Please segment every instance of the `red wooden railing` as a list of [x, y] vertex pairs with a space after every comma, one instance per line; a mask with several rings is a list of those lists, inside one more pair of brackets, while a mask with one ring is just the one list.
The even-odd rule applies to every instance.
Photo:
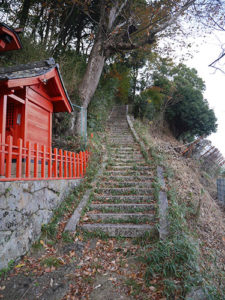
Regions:
[[13, 145], [13, 136], [8, 136], [5, 144], [2, 140], [1, 133], [0, 135], [0, 181], [35, 180], [45, 180], [68, 179], [73, 179], [82, 178], [85, 174], [90, 153], [87, 151], [76, 153], [55, 148], [47, 147], [44, 145], [40, 145], [37, 143], [32, 146], [29, 140], [24, 148], [22, 139], [18, 139], [17, 146]]

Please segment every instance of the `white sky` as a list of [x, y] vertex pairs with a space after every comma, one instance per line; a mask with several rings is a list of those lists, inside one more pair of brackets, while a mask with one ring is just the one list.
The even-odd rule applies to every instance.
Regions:
[[[216, 133], [211, 135], [206, 138], [211, 140], [213, 145], [217, 147], [225, 158], [225, 74], [219, 71], [215, 72], [213, 68], [207, 66], [218, 57], [221, 51], [221, 41], [225, 41], [225, 33], [216, 33], [217, 37], [212, 34], [205, 39], [205, 42], [198, 46], [198, 53], [193, 53], [193, 58], [184, 62], [190, 67], [194, 67], [198, 72], [200, 77], [205, 81], [206, 87], [206, 91], [204, 95], [208, 101], [211, 108], [213, 108], [215, 113], [218, 120], [218, 128]], [[225, 64], [225, 57], [224, 62]], [[225, 65], [224, 68], [225, 71]]]

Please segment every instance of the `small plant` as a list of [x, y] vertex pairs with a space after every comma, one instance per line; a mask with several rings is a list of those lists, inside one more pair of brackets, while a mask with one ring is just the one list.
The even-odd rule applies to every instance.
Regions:
[[35, 250], [38, 250], [43, 249], [43, 244], [39, 242], [41, 241], [39, 240], [37, 241], [32, 244], [32, 248]]
[[70, 232], [63, 232], [62, 235], [63, 242], [68, 243], [72, 243], [73, 241], [73, 237]]
[[129, 280], [125, 280], [127, 281], [125, 282], [127, 286], [129, 286], [132, 290], [131, 295], [135, 296], [140, 294], [140, 293], [142, 289], [142, 285], [137, 283], [134, 279], [127, 279]]
[[56, 268], [60, 266], [61, 265], [61, 261], [57, 258], [52, 256], [53, 257], [49, 257], [42, 260], [41, 263], [42, 266], [51, 267], [56, 267]]
[[14, 260], [10, 260], [7, 267], [0, 270], [0, 278], [3, 277], [5, 279], [7, 276], [9, 272], [10, 272], [14, 265]]

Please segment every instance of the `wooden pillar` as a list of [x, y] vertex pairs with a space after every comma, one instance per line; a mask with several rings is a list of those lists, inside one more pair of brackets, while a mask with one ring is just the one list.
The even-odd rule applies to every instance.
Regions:
[[[5, 94], [4, 96], [0, 96], [0, 131], [2, 138], [2, 143], [5, 144], [6, 134], [6, 123], [7, 105], [7, 97]], [[3, 152], [5, 151], [5, 147], [4, 144], [1, 148], [2, 153], [0, 156], [0, 176], [4, 176], [4, 169], [5, 155]]]

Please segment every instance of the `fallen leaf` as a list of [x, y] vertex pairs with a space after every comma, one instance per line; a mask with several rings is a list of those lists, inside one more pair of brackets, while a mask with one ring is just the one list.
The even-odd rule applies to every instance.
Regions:
[[22, 263], [17, 265], [16, 264], [15, 268], [20, 268], [26, 265]]
[[98, 288], [101, 287], [101, 284], [100, 284], [95, 287], [93, 288], [96, 289]]

